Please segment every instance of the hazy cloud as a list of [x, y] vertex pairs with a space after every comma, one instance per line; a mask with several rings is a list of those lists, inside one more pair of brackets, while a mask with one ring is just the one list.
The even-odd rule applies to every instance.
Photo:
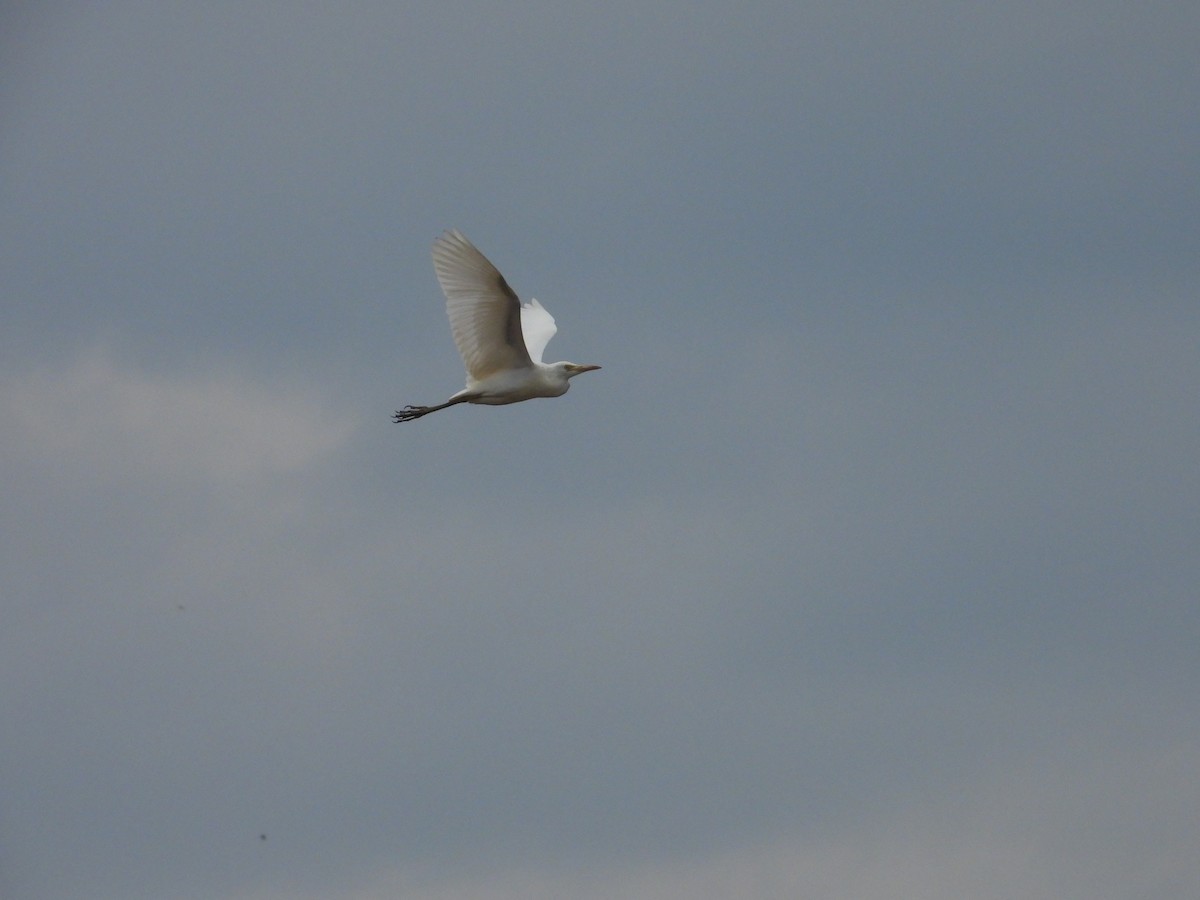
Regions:
[[59, 370], [41, 367], [38, 371], [12, 378], [3, 387], [3, 404], [11, 449], [36, 459], [67, 465], [85, 460], [93, 475], [116, 469], [156, 478], [195, 478], [226, 482], [299, 471], [344, 444], [352, 436], [352, 419], [323, 404], [313, 391], [287, 387], [275, 389], [232, 375], [206, 374], [191, 378], [174, 374], [154, 375], [117, 362], [111, 350], [101, 346], [91, 349]]

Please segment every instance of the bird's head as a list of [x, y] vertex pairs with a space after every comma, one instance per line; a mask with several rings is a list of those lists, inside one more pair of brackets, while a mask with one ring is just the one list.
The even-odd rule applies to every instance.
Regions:
[[557, 364], [568, 379], [584, 372], [592, 371], [601, 369], [600, 365], [583, 365], [567, 362], [563, 362]]

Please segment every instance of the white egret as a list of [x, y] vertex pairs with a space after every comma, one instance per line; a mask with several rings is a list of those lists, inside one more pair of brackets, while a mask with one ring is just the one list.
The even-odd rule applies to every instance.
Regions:
[[567, 392], [570, 379], [579, 373], [601, 369], [599, 365], [581, 365], [568, 362], [542, 363], [544, 348], [557, 330], [554, 319], [534, 298], [524, 305], [491, 262], [458, 231], [451, 229], [435, 239], [432, 252], [435, 271], [444, 294], [453, 338], [467, 370], [466, 387], [438, 406], [408, 406], [394, 414], [395, 423], [415, 420], [425, 415], [461, 403], [503, 405], [540, 397], [557, 397]]

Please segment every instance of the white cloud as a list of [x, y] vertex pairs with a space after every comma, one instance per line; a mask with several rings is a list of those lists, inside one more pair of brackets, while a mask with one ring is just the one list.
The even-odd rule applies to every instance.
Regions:
[[7, 424], [6, 452], [93, 475], [102, 471], [237, 482], [261, 476], [299, 471], [346, 443], [354, 428], [353, 418], [334, 410], [310, 389], [266, 386], [239, 375], [215, 373], [189, 377], [156, 375], [115, 361], [109, 349], [98, 346], [60, 370], [47, 369], [10, 380], [0, 388], [0, 409]]

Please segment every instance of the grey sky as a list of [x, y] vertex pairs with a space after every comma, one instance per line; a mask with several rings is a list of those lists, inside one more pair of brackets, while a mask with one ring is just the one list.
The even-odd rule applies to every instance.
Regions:
[[[312, 900], [560, 898], [1177, 898], [1200, 891], [1199, 605], [1200, 147], [1200, 12], [1178, 3], [945, 3], [555, 4], [113, 4], [6, 6], [0, 37], [0, 479], [0, 895], [18, 900]], [[562, 399], [494, 409], [461, 407], [396, 427], [392, 409], [445, 399], [463, 380], [428, 253], [435, 234], [457, 226], [560, 325], [546, 357], [603, 364]]]

